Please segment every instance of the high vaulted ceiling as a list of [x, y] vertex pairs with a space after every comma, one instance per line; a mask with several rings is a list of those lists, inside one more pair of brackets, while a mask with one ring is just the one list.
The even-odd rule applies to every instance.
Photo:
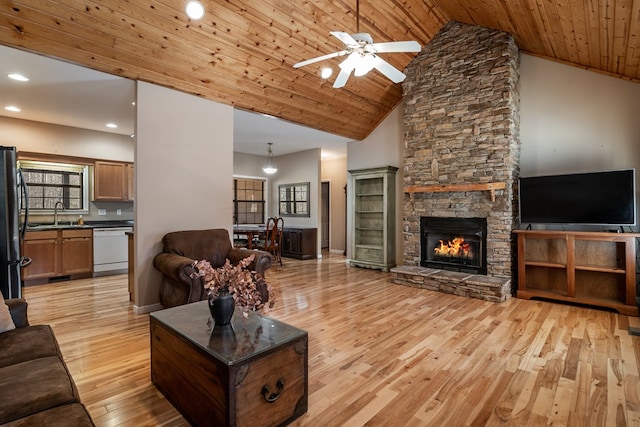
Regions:
[[[337, 39], [329, 35], [330, 31], [356, 32], [356, 0], [287, 1], [283, 0], [203, 0], [207, 11], [202, 21], [190, 21], [184, 14], [185, 0], [59, 0], [55, 1], [3, 0], [0, 4], [0, 43], [51, 56], [119, 76], [151, 82], [245, 109], [263, 113], [350, 138], [361, 139], [368, 135], [401, 100], [402, 86], [391, 82], [375, 70], [362, 77], [351, 77], [344, 88], [334, 89], [332, 84], [342, 58], [336, 58], [298, 69], [291, 67], [297, 62], [343, 49]], [[375, 42], [416, 40], [423, 46], [450, 20], [502, 30], [512, 33], [521, 51], [640, 82], [640, 0], [583, 0], [571, 1], [527, 0], [360, 0], [360, 31], [370, 33]], [[380, 54], [397, 68], [403, 69], [416, 54]], [[319, 75], [320, 68], [326, 64], [334, 68], [334, 77], [324, 81]]]

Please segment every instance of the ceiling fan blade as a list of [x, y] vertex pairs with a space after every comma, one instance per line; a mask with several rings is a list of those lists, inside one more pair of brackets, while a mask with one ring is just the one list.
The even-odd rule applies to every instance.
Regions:
[[384, 75], [395, 83], [400, 83], [406, 78], [405, 74], [400, 71], [386, 61], [374, 54], [374, 67]]
[[339, 39], [344, 44], [349, 47], [359, 47], [359, 43], [349, 34], [345, 32], [332, 31], [330, 34]]
[[341, 51], [340, 51], [325, 55], [299, 62], [293, 65], [294, 68], [299, 68], [301, 67], [328, 59], [340, 56], [347, 54], [347, 51], [343, 50]]
[[361, 58], [360, 54], [356, 52], [352, 52], [346, 59], [339, 64], [340, 72], [336, 78], [333, 87], [338, 88], [344, 87], [350, 75], [355, 68]]
[[398, 42], [392, 42], [374, 43], [372, 46], [376, 53], [402, 52], [418, 52], [422, 49], [419, 43], [415, 41], [400, 41]]
[[341, 69], [341, 70], [335, 80], [333, 86], [335, 88], [339, 88], [344, 87], [351, 73], [352, 69], [344, 70], [346, 69]]

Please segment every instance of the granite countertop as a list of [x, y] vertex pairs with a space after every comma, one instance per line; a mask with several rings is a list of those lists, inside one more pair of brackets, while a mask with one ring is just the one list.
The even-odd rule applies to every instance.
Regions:
[[27, 225], [27, 231], [35, 231], [61, 229], [83, 229], [104, 228], [127, 227], [133, 227], [135, 221], [131, 220], [122, 220], [110, 221], [104, 220], [106, 221], [85, 221], [83, 225], [79, 225], [76, 223], [72, 223], [68, 221], [61, 221], [56, 225], [52, 224], [32, 223]]

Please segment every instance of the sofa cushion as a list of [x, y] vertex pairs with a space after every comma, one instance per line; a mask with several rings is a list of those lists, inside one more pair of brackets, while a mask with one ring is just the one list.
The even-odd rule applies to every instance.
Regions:
[[17, 329], [0, 334], [0, 368], [35, 359], [44, 357], [60, 355], [59, 348], [51, 327], [47, 325], [37, 325]]
[[208, 260], [214, 268], [224, 265], [229, 251], [232, 247], [228, 231], [225, 229], [209, 229], [205, 230], [193, 230], [172, 232], [165, 235], [162, 240], [164, 253], [174, 253], [195, 260]]
[[0, 333], [11, 330], [15, 330], [15, 325], [10, 314], [9, 309], [5, 303], [3, 297], [0, 303]]
[[85, 408], [81, 403], [74, 403], [60, 406], [47, 410], [4, 424], [0, 425], [0, 427], [84, 427], [95, 426]]
[[79, 403], [79, 398], [77, 389], [64, 363], [56, 356], [51, 356], [28, 361], [0, 368], [0, 424], [9, 422], [52, 408], [69, 403]]

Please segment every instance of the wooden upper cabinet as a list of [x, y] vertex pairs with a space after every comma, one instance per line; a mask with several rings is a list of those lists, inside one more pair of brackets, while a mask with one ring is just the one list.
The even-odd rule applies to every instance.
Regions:
[[133, 165], [129, 163], [105, 161], [96, 161], [94, 165], [94, 201], [132, 201], [134, 196], [133, 191]]
[[135, 172], [133, 164], [126, 164], [126, 171], [127, 193], [127, 200], [133, 201], [135, 197], [135, 188], [134, 184], [135, 180]]

